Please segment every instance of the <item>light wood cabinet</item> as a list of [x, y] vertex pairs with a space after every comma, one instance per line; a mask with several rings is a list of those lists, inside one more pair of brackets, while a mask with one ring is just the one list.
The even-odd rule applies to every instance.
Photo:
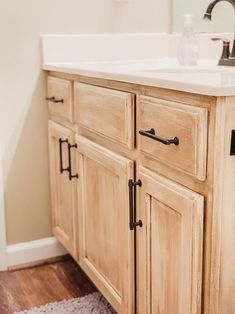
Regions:
[[139, 191], [140, 196], [137, 216], [143, 223], [142, 228], [138, 229], [137, 235], [138, 239], [137, 259], [138, 297], [138, 313], [165, 314], [200, 313], [201, 305], [202, 259], [203, 215], [203, 197], [194, 192], [148, 170], [140, 166], [138, 177], [142, 183], [141, 187]]
[[[76, 215], [76, 181], [72, 180], [69, 180], [69, 162], [68, 147], [69, 143], [73, 142], [74, 136], [71, 130], [49, 120], [49, 147], [50, 169], [51, 193], [52, 223], [53, 233], [65, 247], [72, 256], [76, 257], [76, 235], [75, 231]], [[71, 162], [74, 162], [74, 153], [72, 153]]]
[[[49, 124], [49, 138], [52, 208], [53, 232], [119, 314], [226, 314], [235, 313], [235, 256], [234, 215], [235, 157], [230, 155], [231, 143], [231, 132], [235, 127], [235, 97], [212, 97], [106, 80], [102, 79], [51, 72], [48, 80], [49, 108], [53, 120]], [[57, 105], [52, 101], [61, 99], [65, 100]], [[61, 172], [61, 167], [71, 170]]]
[[80, 215], [79, 232], [79, 263], [100, 290], [119, 313], [134, 313], [134, 251], [133, 234], [129, 229], [128, 220], [129, 222], [128, 184], [127, 186], [128, 179], [133, 178], [134, 174], [134, 162], [90, 141], [83, 137], [77, 135], [76, 138], [78, 161], [78, 167], [80, 176], [79, 181], [79, 209]]

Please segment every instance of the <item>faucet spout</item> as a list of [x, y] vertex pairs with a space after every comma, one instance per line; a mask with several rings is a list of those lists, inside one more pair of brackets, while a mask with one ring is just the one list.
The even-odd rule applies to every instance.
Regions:
[[206, 19], [211, 20], [212, 16], [212, 12], [216, 4], [222, 1], [224, 1], [229, 2], [233, 7], [235, 12], [235, 0], [215, 0], [211, 2], [210, 2], [204, 15], [204, 19]]
[[[235, 0], [212, 0], [214, 1], [210, 2], [204, 15], [204, 19], [211, 20], [212, 16], [212, 12], [217, 3], [224, 1], [229, 2], [233, 7], [235, 13]], [[233, 46], [232, 51], [229, 58], [231, 59], [235, 59], [235, 33], [234, 35]]]

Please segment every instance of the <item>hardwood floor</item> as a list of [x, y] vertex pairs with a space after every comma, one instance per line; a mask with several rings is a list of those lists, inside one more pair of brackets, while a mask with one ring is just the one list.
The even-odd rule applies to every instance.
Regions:
[[36, 306], [36, 307], [50, 302], [60, 301], [66, 299], [84, 296], [97, 290], [95, 287], [75, 262], [70, 258], [66, 259], [66, 260], [46, 265], [30, 268], [14, 271], [0, 273], [0, 314], [11, 314], [15, 311], [21, 311]]

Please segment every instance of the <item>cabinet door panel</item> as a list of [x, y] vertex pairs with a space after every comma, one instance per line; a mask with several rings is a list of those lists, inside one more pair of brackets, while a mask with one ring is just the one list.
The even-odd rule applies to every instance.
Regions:
[[[66, 142], [61, 145], [62, 151], [62, 155], [60, 156], [60, 146], [59, 139], [65, 140], [68, 139], [71, 143], [73, 139], [73, 133], [68, 129], [56, 123], [49, 121], [49, 145], [50, 167], [51, 194], [52, 216], [52, 221], [53, 233], [68, 251], [70, 253], [75, 257], [76, 256], [75, 233], [75, 208], [76, 204], [75, 189], [76, 180], [70, 181], [68, 175], [68, 171], [60, 172], [61, 165], [61, 156], [62, 158], [62, 164], [63, 168], [68, 167], [68, 147]], [[74, 165], [74, 156], [72, 156], [72, 161]]]
[[141, 166], [138, 177], [142, 182], [142, 186], [140, 190], [138, 220], [140, 218], [143, 222], [143, 228], [139, 229], [137, 233], [138, 237], [137, 265], [138, 283], [138, 313], [165, 314], [183, 314], [200, 313], [201, 295], [202, 259], [202, 237], [203, 215], [203, 197], [171, 181], [153, 173]]
[[79, 197], [82, 201], [80, 204], [80, 211], [82, 224], [79, 225], [80, 235], [80, 265], [90, 277], [104, 295], [119, 313], [133, 313], [134, 309], [133, 296], [134, 279], [133, 275], [134, 259], [133, 233], [129, 230], [128, 185], [128, 179], [133, 178], [133, 162], [106, 149], [80, 136], [76, 136], [76, 142], [78, 146], [78, 164], [80, 176], [79, 185]]

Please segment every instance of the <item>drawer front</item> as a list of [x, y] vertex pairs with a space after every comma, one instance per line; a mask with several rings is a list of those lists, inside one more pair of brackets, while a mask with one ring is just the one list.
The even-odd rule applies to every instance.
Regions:
[[52, 115], [56, 115], [66, 119], [70, 121], [71, 122], [73, 122], [73, 117], [72, 96], [72, 83], [69, 81], [52, 77], [48, 77], [48, 101], [49, 111]]
[[115, 141], [131, 149], [134, 147], [134, 96], [133, 94], [95, 86], [81, 83], [75, 83], [74, 88], [74, 106], [75, 122], [99, 134]]
[[[206, 176], [207, 133], [207, 109], [205, 108], [190, 106], [174, 102], [166, 101], [150, 97], [141, 96], [140, 103], [140, 117], [139, 125], [142, 135], [139, 133], [139, 142], [140, 150], [145, 153], [150, 155], [161, 162], [195, 177], [200, 180], [205, 180]], [[171, 139], [173, 143], [168, 142], [166, 141]]]

